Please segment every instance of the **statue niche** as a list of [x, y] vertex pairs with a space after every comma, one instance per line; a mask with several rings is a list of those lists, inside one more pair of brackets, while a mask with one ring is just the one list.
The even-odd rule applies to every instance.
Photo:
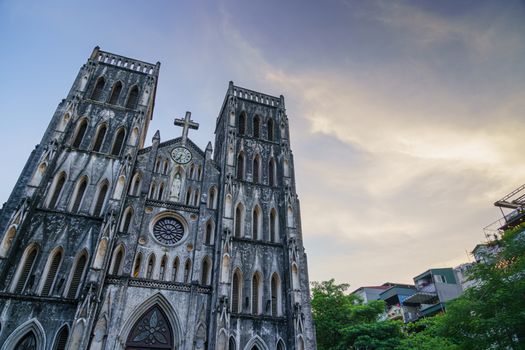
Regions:
[[154, 350], [175, 349], [173, 337], [172, 327], [162, 309], [156, 305], [145, 312], [132, 328], [130, 333], [126, 342], [126, 350], [139, 350], [150, 349]]

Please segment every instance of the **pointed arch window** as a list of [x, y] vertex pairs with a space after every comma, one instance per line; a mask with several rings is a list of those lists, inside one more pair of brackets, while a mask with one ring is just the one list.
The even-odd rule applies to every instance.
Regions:
[[150, 186], [150, 190], [148, 196], [151, 200], [152, 199], [155, 197], [156, 187], [156, 183], [153, 181]]
[[186, 202], [185, 200], [186, 205], [190, 205], [191, 203], [191, 195], [192, 189], [190, 188], [192, 187], [188, 188], [186, 195]]
[[190, 279], [191, 265], [191, 260], [189, 259], [187, 259], [185, 264], [184, 273], [184, 283], [190, 283]]
[[124, 249], [122, 245], [120, 245], [120, 246], [116, 248], [116, 252], [114, 255], [112, 269], [111, 274], [116, 275], [120, 274], [121, 272], [122, 265], [124, 254]]
[[210, 275], [211, 264], [208, 257], [205, 257], [202, 262], [201, 277], [201, 284], [204, 285], [209, 285], [210, 283], [209, 279]]
[[125, 212], [124, 216], [124, 220], [122, 222], [121, 229], [120, 227], [121, 232], [128, 233], [130, 232], [130, 226], [132, 221], [133, 213], [133, 209], [130, 207], [128, 207]]
[[285, 350], [285, 346], [283, 341], [282, 340], [281, 338], [278, 342], [277, 346], [277, 350]]
[[93, 216], [100, 216], [104, 207], [109, 185], [107, 181], [105, 181], [100, 185], [99, 189], [93, 212]]
[[52, 294], [52, 288], [56, 279], [57, 273], [62, 260], [62, 249], [57, 249], [53, 254], [51, 258], [48, 263], [47, 273], [44, 279], [44, 282], [41, 293], [42, 296], [48, 296]]
[[245, 112], [243, 112], [239, 115], [238, 124], [238, 132], [240, 136], [245, 135], [246, 131], [246, 116]]
[[15, 281], [14, 285], [15, 287], [13, 291], [14, 293], [18, 294], [22, 293], [26, 286], [34, 266], [35, 261], [38, 253], [38, 248], [35, 246], [31, 246], [26, 252], [19, 267], [18, 275], [18, 279]]
[[165, 160], [163, 164], [163, 174], [168, 175], [168, 171], [169, 165], [168, 160]]
[[98, 129], [95, 137], [95, 141], [93, 145], [93, 149], [91, 149], [95, 152], [100, 152], [104, 141], [107, 130], [107, 128], [106, 124], [102, 124]]
[[109, 101], [110, 104], [114, 104], [114, 105], [118, 103], [118, 101], [122, 88], [122, 84], [119, 80], [119, 82], [115, 83], [113, 87], [111, 95]]
[[51, 196], [49, 200], [48, 207], [51, 209], [56, 209], [66, 180], [66, 173], [61, 171], [55, 179], [54, 183], [52, 187], [52, 192]]
[[145, 350], [152, 349], [159, 350], [174, 349], [174, 339], [171, 325], [168, 318], [164, 312], [158, 305], [155, 305], [147, 311], [139, 319], [132, 328], [126, 342], [126, 349], [141, 349]]
[[126, 130], [122, 127], [117, 130], [117, 131], [115, 139], [112, 148], [111, 155], [118, 156], [119, 156], [122, 150], [123, 145], [124, 143], [125, 131]]
[[280, 314], [280, 305], [281, 301], [280, 294], [281, 292], [280, 279], [276, 272], [272, 275], [271, 282], [271, 308], [272, 316], [276, 317], [281, 315]]
[[165, 276], [166, 266], [167, 259], [166, 255], [164, 255], [161, 261], [159, 273], [159, 280], [164, 280]]
[[244, 208], [242, 204], [238, 204], [236, 208], [235, 217], [235, 221], [234, 236], [239, 238], [242, 237], [244, 222]]
[[137, 105], [138, 100], [139, 90], [137, 86], [135, 85], [130, 89], [127, 100], [126, 105], [125, 107], [131, 109], [135, 109]]
[[160, 172], [160, 168], [161, 160], [159, 156], [156, 160], [154, 170], [154, 172], [158, 173]]
[[211, 219], [206, 223], [205, 234], [205, 244], [212, 244], [214, 236], [213, 231], [213, 225]]
[[100, 77], [97, 81], [93, 90], [91, 97], [92, 100], [99, 101], [102, 99], [102, 95], [105, 84], [105, 80], [104, 77]]
[[274, 141], [274, 124], [273, 119], [269, 119], [267, 123], [267, 128], [268, 140], [270, 141]]
[[237, 161], [237, 179], [240, 180], [244, 180], [244, 156], [242, 152], [238, 154]]
[[260, 120], [259, 116], [256, 115], [253, 120], [253, 137], [256, 138], [260, 138]]
[[277, 213], [276, 211], [273, 207], [270, 212], [270, 241], [274, 242], [278, 242], [278, 228]]
[[88, 180], [87, 177], [83, 176], [80, 180], [75, 191], [74, 196], [73, 204], [71, 208], [71, 212], [75, 213], [79, 212], [80, 206], [84, 197], [85, 192], [87, 187]]
[[76, 131], [75, 137], [72, 143], [72, 147], [77, 148], [79, 148], [82, 142], [86, 132], [88, 124], [86, 119], [82, 119], [79, 123], [79, 124]]
[[257, 155], [254, 157], [253, 164], [253, 182], [256, 183], [260, 183], [260, 159], [259, 155]]
[[143, 253], [139, 252], [136, 257], [134, 266], [133, 271], [133, 277], [135, 278], [139, 278], [140, 274], [141, 267], [142, 261], [142, 254]]
[[140, 192], [141, 182], [141, 177], [139, 173], [135, 173], [135, 174], [132, 180], [130, 188], [130, 195], [135, 196], [139, 196]]
[[207, 206], [208, 209], [215, 209], [216, 207], [216, 191], [215, 187], [211, 187], [209, 191]]
[[162, 182], [159, 186], [159, 188], [157, 198], [158, 200], [162, 200], [164, 191], [164, 185]]
[[173, 282], [177, 282], [177, 275], [179, 268], [180, 263], [178, 258], [177, 256], [174, 260], [172, 270], [172, 274], [171, 279]]
[[268, 174], [269, 182], [269, 186], [276, 186], [276, 168], [274, 158], [270, 159], [268, 169], [269, 173]]
[[194, 194], [194, 198], [193, 203], [195, 206], [199, 206], [199, 198], [200, 196], [199, 189], [196, 189]]
[[260, 209], [257, 205], [253, 210], [252, 217], [252, 240], [256, 240], [260, 239], [259, 235], [261, 226], [261, 220]]
[[236, 350], [236, 345], [235, 340], [232, 336], [231, 338], [230, 336], [228, 346], [228, 350]]
[[53, 350], [65, 350], [66, 348], [67, 341], [69, 336], [69, 332], [68, 328], [65, 324], [59, 331], [57, 334]]
[[255, 273], [252, 278], [252, 314], [257, 315], [261, 313], [261, 307], [262, 301], [261, 299], [262, 295], [261, 290], [262, 288], [261, 279], [258, 273]]
[[69, 288], [67, 294], [67, 298], [73, 299], [77, 297], [78, 292], [84, 273], [87, 262], [87, 255], [84, 251], [83, 253], [81, 253], [74, 266], [70, 279], [70, 283]]
[[241, 290], [242, 292], [241, 283], [242, 280], [240, 271], [237, 269], [234, 273], [232, 279], [232, 292], [231, 305], [232, 313], [240, 313], [242, 309], [242, 305], [241, 303], [242, 301]]
[[155, 258], [154, 254], [151, 254], [149, 258], [146, 273], [146, 278], [148, 279], [152, 279], [154, 266], [155, 262]]

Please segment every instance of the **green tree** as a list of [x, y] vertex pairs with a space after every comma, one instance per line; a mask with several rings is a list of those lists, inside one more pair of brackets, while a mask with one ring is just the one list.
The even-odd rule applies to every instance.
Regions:
[[486, 256], [486, 263], [477, 264], [472, 270], [470, 277], [478, 282], [477, 286], [469, 289], [460, 297], [447, 304], [447, 312], [443, 317], [443, 321], [434, 329], [437, 333], [459, 344], [464, 350], [477, 349], [525, 349], [525, 223], [504, 233], [501, 240], [496, 243], [502, 248], [498, 256]]
[[390, 321], [378, 321], [378, 317], [384, 312], [385, 305], [383, 301], [375, 301], [365, 304], [355, 296], [345, 293], [349, 286], [348, 284], [336, 284], [334, 279], [322, 282], [314, 282], [312, 290], [312, 309], [316, 326], [318, 350], [346, 350], [350, 349], [361, 350], [382, 350], [393, 349], [398, 345], [402, 335], [399, 323]]

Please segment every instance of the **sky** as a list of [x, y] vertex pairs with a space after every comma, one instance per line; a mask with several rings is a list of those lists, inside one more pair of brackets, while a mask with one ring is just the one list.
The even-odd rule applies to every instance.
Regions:
[[304, 243], [308, 257], [310, 281], [333, 279], [350, 284], [352, 289], [389, 282], [410, 283], [415, 276], [429, 268], [454, 266], [470, 260], [467, 252], [484, 240], [483, 228], [502, 216], [492, 203], [525, 182], [525, 137], [525, 1], [383, 1], [379, 0], [263, 1], [59, 1], [0, 0], [0, 176], [0, 204], [6, 201], [32, 149], [38, 143], [59, 102], [65, 98], [78, 71], [97, 44], [103, 50], [161, 65], [155, 110], [147, 142], [159, 128], [162, 141], [181, 135], [172, 122], [189, 110], [200, 129], [190, 132], [190, 138], [203, 148], [214, 138], [213, 127], [230, 80], [242, 87], [286, 98], [298, 193], [301, 204]]

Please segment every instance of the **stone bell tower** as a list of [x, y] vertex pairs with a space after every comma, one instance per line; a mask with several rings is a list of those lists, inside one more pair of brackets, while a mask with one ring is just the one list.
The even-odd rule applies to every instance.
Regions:
[[255, 348], [264, 350], [266, 345], [271, 349], [316, 349], [310, 306], [307, 263], [302, 241], [299, 203], [295, 189], [293, 157], [290, 147], [288, 123], [283, 96], [275, 97], [239, 87], [230, 82], [222, 108], [217, 121], [215, 145], [217, 162], [221, 169], [221, 198], [219, 218], [221, 240], [217, 250], [223, 261], [217, 271], [217, 287], [216, 302], [221, 310], [216, 317], [216, 335], [219, 349]]
[[102, 51], [96, 46], [86, 63], [81, 68], [66, 98], [60, 102], [40, 143], [31, 154], [13, 191], [0, 216], [0, 316], [2, 349], [31, 348], [31, 343], [41, 349], [62, 349], [68, 344], [68, 348], [80, 349], [86, 340], [96, 303], [106, 273], [105, 266], [109, 263], [104, 251], [111, 249], [118, 219], [122, 210], [122, 194], [130, 179], [130, 168], [143, 144], [153, 110], [155, 93], [160, 64], [151, 64]]

